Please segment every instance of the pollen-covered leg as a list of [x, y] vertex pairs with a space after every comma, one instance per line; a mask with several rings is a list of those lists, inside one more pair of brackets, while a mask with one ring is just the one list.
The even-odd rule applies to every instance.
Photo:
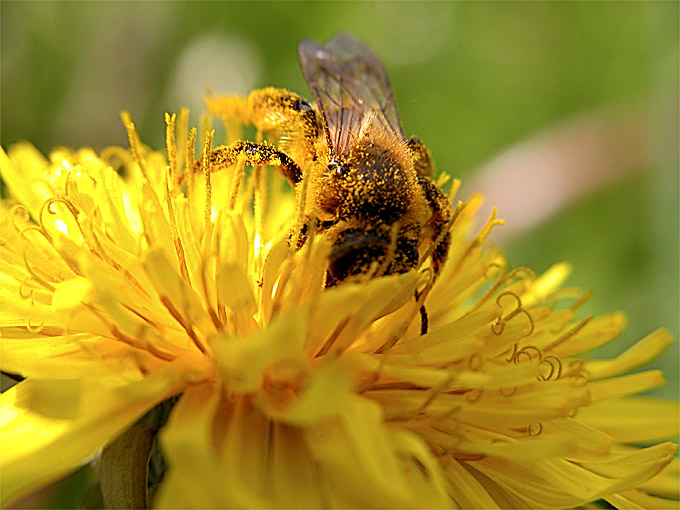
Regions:
[[[286, 154], [267, 142], [259, 143], [239, 140], [229, 145], [220, 147], [207, 153], [207, 165], [211, 172], [226, 168], [236, 163], [242, 157], [245, 163], [252, 166], [261, 166], [268, 165], [277, 167], [285, 178], [293, 185], [297, 184], [302, 178], [302, 172], [298, 165]], [[203, 159], [202, 155], [194, 163], [192, 172], [197, 173], [202, 172]]]
[[418, 182], [433, 213], [430, 220], [432, 231], [431, 239], [435, 245], [431, 255], [432, 257], [432, 264], [435, 278], [438, 276], [447, 257], [450, 243], [449, 223], [452, 216], [452, 209], [447, 197], [434, 183], [430, 178], [423, 176], [418, 176]]
[[434, 174], [434, 165], [431, 159], [429, 151], [419, 138], [413, 136], [407, 141], [407, 145], [411, 153], [413, 160], [414, 168], [419, 176], [431, 178]]

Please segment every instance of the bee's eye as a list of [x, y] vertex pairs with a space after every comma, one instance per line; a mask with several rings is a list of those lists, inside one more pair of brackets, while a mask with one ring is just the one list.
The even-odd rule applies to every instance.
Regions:
[[297, 99], [297, 98], [292, 101], [291, 107], [295, 110], [302, 111], [307, 111], [312, 109], [312, 106], [308, 102], [303, 99]]

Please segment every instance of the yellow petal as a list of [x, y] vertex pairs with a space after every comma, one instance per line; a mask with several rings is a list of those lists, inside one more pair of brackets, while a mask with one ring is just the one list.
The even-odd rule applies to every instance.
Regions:
[[195, 231], [191, 222], [190, 209], [190, 200], [182, 194], [177, 194], [170, 203], [174, 214], [173, 219], [174, 230], [177, 237], [175, 241], [175, 249], [182, 254], [186, 268], [192, 284], [194, 288], [200, 289], [202, 285], [201, 278], [201, 271], [205, 271], [204, 262], [200, 248], [200, 239]]
[[[162, 508], [268, 508], [272, 505], [257, 492], [251, 491], [241, 483], [242, 472], [236, 471], [231, 472], [221, 469], [220, 463], [214, 442], [213, 429], [220, 404], [220, 391], [209, 382], [188, 388], [174, 407], [168, 421], [159, 434], [164, 453], [169, 466], [164, 481], [159, 490], [156, 504]], [[240, 437], [242, 447], [254, 447], [253, 437]], [[220, 419], [229, 419], [228, 415], [220, 414]]]
[[[618, 458], [614, 463], [598, 463], [599, 471], [595, 471], [595, 464], [589, 463], [588, 468], [563, 460], [541, 460], [528, 463], [491, 457], [469, 462], [469, 466], [480, 471], [500, 486], [502, 490], [521, 500], [524, 506], [535, 508], [570, 508], [608, 495], [638, 484], [660, 471], [671, 460], [676, 448], [672, 445], [658, 445], [656, 447], [636, 452], [625, 458]], [[615, 463], [619, 475], [613, 473]], [[608, 476], [608, 472], [620, 478]]]
[[593, 403], [605, 400], [635, 394], [660, 386], [664, 384], [664, 379], [660, 370], [650, 370], [648, 371], [626, 375], [610, 379], [595, 381], [588, 384]]
[[218, 267], [216, 277], [217, 297], [217, 301], [220, 306], [225, 306], [230, 309], [234, 316], [236, 331], [243, 335], [251, 333], [257, 326], [254, 319], [257, 311], [257, 304], [248, 277], [238, 265], [228, 262], [224, 262]]
[[97, 206], [107, 233], [107, 237], [113, 240], [116, 246], [128, 253], [135, 253], [137, 249], [137, 235], [140, 221], [138, 211], [125, 207], [125, 201], [130, 199], [129, 193], [124, 189], [120, 175], [111, 168], [105, 168], [97, 184], [99, 189]]
[[[46, 484], [71, 471], [86, 462], [109, 440], [155, 405], [178, 391], [178, 381], [172, 377], [173, 371], [161, 371], [147, 378], [131, 383], [123, 377], [119, 377], [115, 386], [111, 380], [104, 382], [91, 377], [80, 380], [62, 381], [50, 386], [46, 381], [28, 379], [7, 390], [0, 398], [0, 445], [2, 452], [0, 463], [2, 473], [1, 482], [2, 505], [33, 487]], [[154, 388], [153, 392], [146, 391], [145, 386]]]
[[658, 356], [672, 343], [672, 339], [670, 335], [667, 331], [660, 329], [640, 340], [614, 359], [608, 360], [599, 360], [587, 362], [584, 367], [591, 379], [598, 379], [615, 375], [626, 372], [643, 365], [654, 359]]
[[203, 337], [207, 337], [215, 331], [215, 327], [208, 314], [199, 295], [179, 274], [174, 264], [169, 261], [166, 255], [167, 250], [157, 249], [152, 249], [147, 252], [144, 264], [147, 271], [156, 288], [161, 300], [176, 321], [180, 325], [191, 335], [190, 329], [195, 328], [202, 333]]
[[159, 197], [154, 191], [152, 185], [145, 181], [142, 185], [141, 201], [140, 208], [141, 218], [144, 228], [144, 233], [148, 240], [149, 245], [153, 248], [161, 250], [167, 261], [175, 271], [179, 271], [178, 260], [174, 244], [174, 239], [170, 225], [167, 219]]
[[456, 415], [461, 420], [492, 428], [501, 425], [507, 427], [526, 427], [553, 418], [562, 418], [568, 416], [571, 411], [589, 403], [589, 397], [585, 388], [573, 387], [569, 381], [558, 381], [550, 383], [538, 383], [529, 391], [508, 398], [494, 392], [484, 393], [480, 399], [470, 405], [464, 405], [466, 401], [464, 396], [459, 404], [461, 408]]
[[16, 198], [18, 202], [26, 206], [30, 212], [32, 217], [37, 220], [43, 203], [53, 195], [44, 180], [42, 171], [50, 164], [31, 144], [21, 143], [13, 146], [8, 157], [4, 150], [0, 147], [0, 174], [8, 189], [10, 195]]
[[459, 508], [494, 509], [502, 508], [498, 504], [491, 496], [478, 477], [466, 470], [464, 466], [456, 460], [453, 460], [445, 466], [445, 473], [451, 487], [451, 492], [453, 500], [458, 504]]
[[573, 441], [570, 443], [571, 449], [560, 455], [572, 461], [579, 462], [602, 459], [611, 452], [614, 443], [614, 439], [599, 429], [586, 425], [580, 419], [582, 412], [590, 407], [583, 407], [578, 410], [577, 419], [570, 418], [558, 420], [552, 420], [544, 422], [542, 428], [541, 435], [562, 434], [567, 434]]
[[427, 364], [441, 362], [451, 362], [465, 358], [481, 347], [482, 339], [480, 332], [487, 331], [486, 327], [499, 317], [499, 307], [493, 302], [484, 305], [479, 309], [458, 319], [446, 325], [431, 329], [428, 333], [398, 342], [390, 351], [390, 356], [406, 353], [410, 354], [409, 359], [416, 359], [420, 363]]
[[[343, 507], [386, 507], [390, 508], [425, 507], [446, 507], [452, 505], [437, 488], [437, 480], [441, 479], [441, 474], [433, 472], [428, 484], [420, 477], [418, 463], [413, 461], [413, 452], [405, 458], [400, 456], [392, 434], [383, 422], [380, 407], [365, 399], [355, 397], [350, 412], [344, 414], [339, 421], [334, 420], [306, 430], [306, 440], [312, 454], [321, 467], [328, 482], [332, 505]], [[423, 490], [423, 486], [428, 486], [428, 490]]]
[[[350, 346], [369, 325], [378, 319], [398, 309], [410, 300], [414, 300], [414, 293], [423, 276], [414, 271], [402, 274], [385, 276], [362, 283], [348, 283], [328, 289], [316, 299], [310, 317], [310, 329], [306, 348], [310, 353], [341, 352]], [[338, 314], [337, 310], [343, 310], [343, 314]]]
[[[60, 335], [65, 331], [76, 333], [86, 332], [95, 335], [109, 335], [110, 331], [92, 311], [83, 307], [78, 308], [76, 313], [66, 313], [62, 310], [57, 309], [49, 304], [42, 303], [37, 292], [32, 295], [37, 299], [22, 299], [18, 291], [13, 290], [14, 285], [8, 285], [0, 289], [0, 300], [2, 300], [2, 327], [6, 330], [13, 328], [22, 329], [29, 332], [34, 337], [39, 337], [43, 335]], [[15, 337], [21, 333], [16, 335], [8, 331], [8, 336]]]
[[680, 461], [676, 456], [661, 472], [643, 483], [638, 485], [638, 488], [649, 494], [671, 499], [676, 500], [680, 500], [680, 485], [677, 480], [680, 480]]
[[568, 357], [592, 350], [614, 339], [619, 335], [625, 324], [626, 320], [624, 315], [620, 313], [613, 313], [588, 320], [583, 327], [579, 329], [573, 334], [567, 329], [563, 334], [558, 336], [552, 344], [545, 348], [552, 354], [562, 357]]
[[30, 334], [21, 329], [2, 329], [3, 338], [0, 344], [0, 365], [4, 371], [28, 377], [34, 376], [44, 378], [63, 378], [76, 377], [90, 369], [90, 365], [107, 358], [124, 358], [131, 355], [132, 349], [128, 346], [117, 341], [84, 333], [68, 335], [38, 336]]
[[628, 510], [633, 509], [667, 510], [673, 508], [680, 508], [680, 502], [677, 500], [673, 500], [652, 496], [640, 491], [632, 489], [628, 489], [619, 493], [603, 498], [617, 509], [624, 509]]
[[410, 431], [395, 427], [389, 427], [388, 434], [393, 446], [401, 458], [411, 460], [406, 465], [403, 471], [407, 479], [407, 483], [415, 495], [421, 494], [421, 503], [423, 508], [428, 507], [437, 508], [453, 506], [449, 493], [449, 487], [438, 460], [423, 439]]
[[225, 386], [229, 392], [243, 393], [259, 389], [265, 376], [265, 370], [278, 362], [288, 362], [306, 371], [310, 360], [304, 355], [303, 347], [306, 327], [304, 317], [300, 314], [288, 314], [276, 320], [266, 331], [259, 331], [250, 337], [229, 336], [222, 333], [217, 333], [210, 338], [210, 342], [216, 362], [222, 370], [225, 381]]
[[333, 416], [337, 416], [347, 411], [353, 392], [353, 382], [348, 371], [333, 363], [323, 360], [315, 368], [305, 386], [304, 390], [297, 400], [285, 410], [277, 413], [273, 408], [270, 412], [272, 418], [288, 423], [300, 426], [308, 426]]
[[78, 307], [84, 302], [88, 301], [88, 295], [91, 288], [91, 282], [85, 278], [81, 277], [76, 277], [57, 283], [55, 292], [53, 296], [52, 305], [59, 310], [67, 310]]
[[[668, 442], [641, 449], [634, 450], [612, 455], [600, 461], [585, 462], [580, 465], [585, 469], [614, 482], [605, 490], [609, 492], [615, 492], [639, 485], [657, 474], [670, 463], [679, 446]], [[602, 491], [601, 496], [606, 494]]]
[[588, 424], [609, 435], [621, 442], [644, 444], [656, 441], [677, 438], [680, 434], [680, 405], [676, 402], [646, 397], [608, 399], [597, 402], [591, 406], [580, 409], [578, 415], [578, 420]]
[[521, 295], [522, 303], [524, 307], [529, 308], [544, 300], [556, 289], [564, 282], [571, 272], [571, 265], [566, 263], [559, 263], [554, 265], [539, 277], [534, 280], [531, 286], [526, 292]]
[[328, 508], [330, 504], [327, 495], [326, 481], [322, 477], [318, 465], [308, 451], [302, 429], [282, 423], [272, 422], [270, 433], [269, 466], [267, 472], [267, 490], [276, 506], [280, 508]]

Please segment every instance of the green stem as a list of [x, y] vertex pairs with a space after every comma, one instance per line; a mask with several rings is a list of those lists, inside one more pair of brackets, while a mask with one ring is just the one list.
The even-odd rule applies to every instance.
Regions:
[[107, 446], [102, 452], [99, 471], [102, 494], [106, 509], [147, 509], [147, 484], [149, 460], [156, 432], [154, 428], [144, 425], [136, 424], [129, 429]]

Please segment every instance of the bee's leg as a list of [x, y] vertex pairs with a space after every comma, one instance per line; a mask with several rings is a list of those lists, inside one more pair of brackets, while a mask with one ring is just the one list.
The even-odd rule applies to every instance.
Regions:
[[432, 253], [432, 264], [435, 278], [438, 276], [447, 257], [450, 241], [450, 234], [448, 230], [450, 220], [452, 216], [452, 209], [447, 197], [434, 183], [429, 177], [419, 176], [418, 182], [433, 212], [431, 220], [433, 229], [432, 240], [436, 244]]
[[[413, 135], [407, 142], [418, 177], [418, 183], [432, 211], [432, 242], [436, 244], [432, 252], [432, 265], [434, 273], [434, 278], [437, 278], [447, 257], [450, 243], [450, 235], [448, 231], [449, 223], [452, 213], [452, 209], [447, 197], [434, 183], [431, 179], [434, 174], [434, 166], [429, 152], [423, 143]], [[426, 308], [423, 304], [420, 308], [421, 324], [421, 334], [428, 333], [429, 321]], [[416, 301], [420, 294], [416, 291]]]
[[434, 174], [434, 166], [428, 150], [418, 137], [413, 136], [407, 141], [407, 145], [410, 150], [413, 160], [415, 170], [419, 176], [431, 178]]
[[[294, 186], [302, 180], [302, 172], [298, 165], [286, 154], [267, 142], [259, 143], [239, 140], [227, 146], [219, 147], [207, 153], [207, 165], [211, 172], [226, 168], [236, 163], [240, 157], [243, 157], [245, 164], [253, 166], [263, 166], [267, 165], [277, 167], [285, 178]], [[194, 163], [191, 172], [199, 174], [202, 170], [204, 157], [200, 156]], [[182, 182], [185, 173], [180, 180]]]
[[[432, 269], [434, 272], [434, 279], [438, 277], [449, 253], [449, 245], [451, 242], [451, 235], [448, 230], [449, 226], [449, 221], [453, 213], [447, 197], [432, 181], [429, 177], [422, 176], [418, 176], [418, 184], [423, 191], [425, 198], [432, 209], [432, 217], [429, 222], [432, 222], [432, 234], [431, 236], [432, 242], [436, 244], [432, 250]], [[428, 332], [429, 322], [427, 311], [424, 304], [420, 308], [420, 334], [423, 335]], [[421, 295], [416, 291], [416, 302]]]
[[[428, 333], [429, 323], [428, 314], [426, 309], [424, 305], [421, 305], [419, 309], [421, 320], [421, 335]], [[415, 295], [416, 302], [417, 302], [421, 294], [416, 290]]]

